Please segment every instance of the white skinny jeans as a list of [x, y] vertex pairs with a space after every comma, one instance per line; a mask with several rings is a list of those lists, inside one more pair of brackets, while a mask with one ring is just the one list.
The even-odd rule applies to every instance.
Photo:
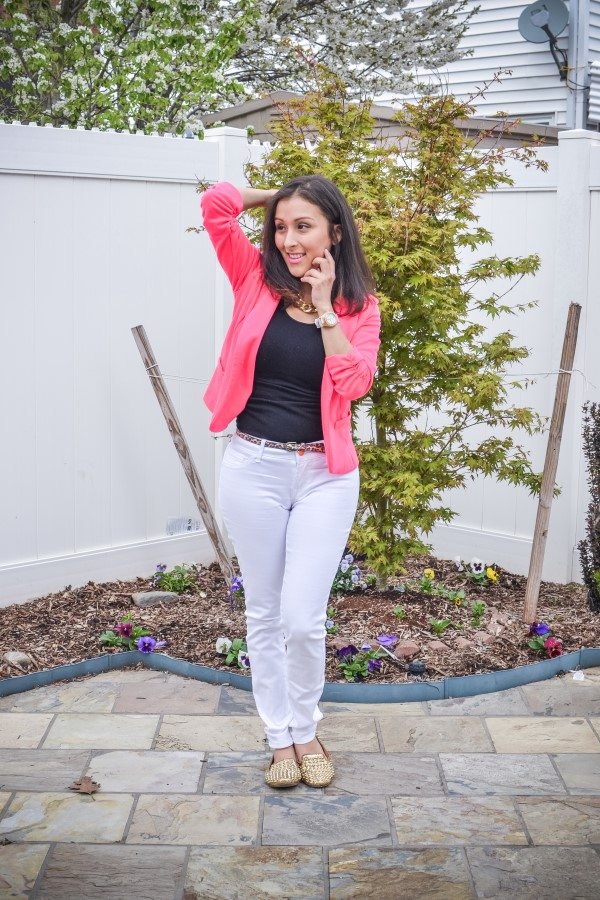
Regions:
[[235, 550], [243, 579], [248, 650], [255, 702], [271, 749], [312, 741], [315, 736], [317, 723], [324, 717], [318, 706], [325, 682], [325, 620], [330, 592], [356, 512], [359, 494], [359, 469], [338, 476], [329, 472], [324, 453], [307, 451], [303, 454], [254, 444], [234, 434], [224, 453], [219, 483], [219, 503], [225, 525]]

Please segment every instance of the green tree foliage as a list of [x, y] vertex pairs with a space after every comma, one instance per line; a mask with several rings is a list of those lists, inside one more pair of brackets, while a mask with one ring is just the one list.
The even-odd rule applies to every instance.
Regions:
[[[476, 475], [489, 475], [513, 485], [524, 485], [533, 493], [539, 491], [540, 480], [514, 433], [540, 431], [544, 423], [532, 409], [510, 404], [504, 374], [529, 354], [506, 329], [492, 335], [488, 320], [504, 314], [519, 314], [536, 303], [508, 305], [503, 298], [516, 282], [540, 267], [537, 255], [501, 258], [474, 252], [493, 241], [491, 233], [478, 223], [474, 203], [486, 190], [513, 182], [501, 165], [509, 155], [528, 165], [546, 168], [532, 147], [506, 149], [494, 144], [482, 150], [483, 133], [469, 139], [455, 124], [473, 113], [473, 108], [449, 95], [427, 97], [398, 111], [396, 118], [410, 136], [401, 146], [374, 135], [369, 102], [350, 103], [343, 83], [321, 67], [314, 89], [302, 98], [286, 102], [273, 129], [278, 139], [259, 165], [248, 165], [246, 173], [253, 187], [275, 187], [300, 174], [321, 173], [338, 184], [355, 213], [365, 251], [375, 277], [382, 316], [382, 340], [376, 377], [365, 408], [372, 421], [373, 440], [357, 444], [362, 471], [359, 510], [349, 541], [352, 551], [363, 555], [381, 577], [397, 572], [408, 554], [427, 552], [424, 538], [437, 523], [449, 523], [454, 515], [443, 492], [467, 486]], [[506, 288], [502, 294], [492, 289], [488, 282], [499, 282]]]

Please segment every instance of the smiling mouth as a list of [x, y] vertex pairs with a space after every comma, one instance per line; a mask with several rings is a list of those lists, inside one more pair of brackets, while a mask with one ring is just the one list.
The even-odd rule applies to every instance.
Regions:
[[288, 260], [291, 264], [294, 264], [299, 262], [304, 258], [306, 254], [297, 254], [291, 255], [293, 254], [286, 253], [286, 256]]

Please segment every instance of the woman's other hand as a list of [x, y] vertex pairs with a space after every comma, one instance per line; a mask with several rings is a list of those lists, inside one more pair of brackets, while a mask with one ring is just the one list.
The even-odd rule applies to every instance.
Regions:
[[332, 309], [332, 301], [331, 297], [335, 276], [335, 262], [329, 250], [325, 248], [323, 256], [315, 257], [312, 262], [311, 267], [299, 280], [311, 285], [312, 291], [311, 301], [321, 315]]

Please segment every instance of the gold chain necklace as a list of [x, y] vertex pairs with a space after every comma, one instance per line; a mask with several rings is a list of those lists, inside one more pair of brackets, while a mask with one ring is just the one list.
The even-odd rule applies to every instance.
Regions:
[[317, 313], [318, 311], [311, 301], [303, 301], [300, 294], [298, 297], [292, 300], [293, 305], [300, 309], [304, 312], [308, 314]]

